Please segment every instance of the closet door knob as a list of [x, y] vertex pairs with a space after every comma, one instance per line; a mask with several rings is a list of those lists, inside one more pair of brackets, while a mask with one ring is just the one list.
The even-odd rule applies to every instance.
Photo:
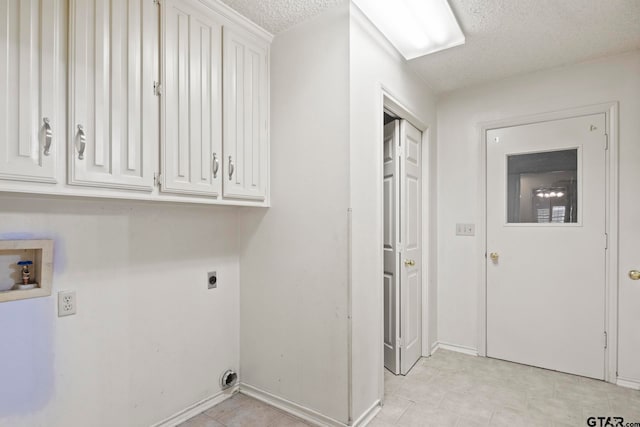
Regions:
[[629, 270], [629, 277], [633, 280], [640, 280], [640, 271], [635, 270], [631, 270], [630, 272]]

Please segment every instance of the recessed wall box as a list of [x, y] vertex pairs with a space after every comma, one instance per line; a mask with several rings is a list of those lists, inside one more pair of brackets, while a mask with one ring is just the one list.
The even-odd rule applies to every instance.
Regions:
[[51, 288], [53, 264], [53, 240], [0, 240], [0, 302], [47, 296], [51, 295]]

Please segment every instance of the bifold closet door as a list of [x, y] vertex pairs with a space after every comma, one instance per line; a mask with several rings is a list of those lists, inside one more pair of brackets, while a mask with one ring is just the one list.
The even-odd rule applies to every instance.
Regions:
[[61, 26], [61, 0], [1, 0], [0, 5], [0, 110], [0, 179], [55, 183], [57, 155], [64, 125], [60, 120], [63, 116], [56, 101], [60, 97], [58, 81], [60, 69], [58, 65], [60, 46], [63, 41]]
[[163, 36], [163, 78], [161, 168], [163, 192], [216, 196], [220, 193], [222, 169], [222, 30], [219, 18], [211, 11], [193, 1], [167, 0], [163, 6], [162, 20]]
[[69, 94], [69, 184], [149, 191], [153, 188], [153, 156], [157, 149], [158, 134], [159, 104], [154, 92], [153, 82], [157, 77], [159, 8], [153, 1], [141, 0], [70, 0]]

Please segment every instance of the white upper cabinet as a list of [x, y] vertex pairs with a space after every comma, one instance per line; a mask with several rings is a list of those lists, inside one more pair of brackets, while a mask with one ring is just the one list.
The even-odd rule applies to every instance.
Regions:
[[154, 93], [153, 82], [157, 75], [158, 6], [151, 0], [69, 0], [69, 133], [68, 137], [69, 177], [70, 184], [133, 190], [151, 191], [153, 187], [154, 161], [157, 152], [159, 109], [159, 102]]
[[64, 127], [64, 117], [54, 103], [59, 96], [59, 63], [61, 8], [58, 0], [1, 0], [0, 5], [0, 179], [52, 183], [56, 182], [56, 162], [59, 144], [63, 143], [57, 131]]
[[225, 28], [223, 53], [224, 73], [223, 77], [224, 83], [224, 170], [223, 193], [226, 198], [257, 200], [265, 200], [267, 192], [268, 178], [268, 103], [269, 89], [268, 45], [230, 28]]
[[0, 0], [0, 192], [14, 192], [244, 206], [269, 206], [269, 50], [271, 35], [218, 0]]
[[172, 193], [215, 196], [220, 194], [222, 171], [222, 26], [219, 18], [214, 12], [192, 0], [168, 0], [163, 3], [162, 22], [162, 70], [161, 191]]

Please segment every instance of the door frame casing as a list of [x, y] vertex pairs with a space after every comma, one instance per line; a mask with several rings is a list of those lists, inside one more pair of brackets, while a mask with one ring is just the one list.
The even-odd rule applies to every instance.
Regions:
[[487, 268], [486, 264], [487, 242], [487, 132], [494, 129], [554, 121], [595, 114], [604, 113], [608, 138], [608, 148], [605, 152], [606, 183], [605, 232], [608, 238], [607, 249], [605, 253], [605, 322], [604, 329], [607, 334], [607, 345], [605, 349], [605, 362], [604, 377], [607, 382], [615, 383], [617, 379], [618, 327], [618, 249], [619, 169], [618, 160], [619, 156], [618, 133], [618, 101], [537, 114], [502, 119], [478, 124], [478, 129], [480, 134], [481, 150], [478, 181], [479, 185], [479, 211], [481, 215], [478, 228], [478, 253], [482, 255], [479, 260], [478, 313], [478, 356], [487, 357]]
[[[430, 192], [431, 155], [429, 150], [432, 139], [432, 125], [426, 122], [408, 108], [384, 84], [379, 84], [379, 97], [378, 134], [376, 147], [380, 147], [379, 153], [382, 153], [383, 133], [384, 122], [383, 113], [387, 110], [402, 119], [406, 120], [422, 132], [421, 144], [422, 192], [422, 216], [422, 234], [421, 238], [422, 248], [422, 320], [421, 324], [422, 328], [421, 335], [422, 342], [421, 357], [429, 356], [431, 352], [429, 329], [429, 283], [434, 283], [430, 279], [435, 270], [435, 266], [430, 262], [432, 251], [430, 244], [430, 226], [432, 219], [430, 208]], [[384, 402], [384, 317], [383, 313], [384, 307], [383, 282], [384, 255], [382, 241], [382, 232], [379, 237], [379, 260], [376, 266], [379, 276], [381, 295], [378, 309], [379, 317], [379, 348], [381, 361], [380, 366], [379, 391], [380, 401]], [[378, 172], [379, 192], [380, 200], [383, 200], [383, 164], [379, 162]], [[380, 219], [384, 216], [383, 206], [380, 202]]]

